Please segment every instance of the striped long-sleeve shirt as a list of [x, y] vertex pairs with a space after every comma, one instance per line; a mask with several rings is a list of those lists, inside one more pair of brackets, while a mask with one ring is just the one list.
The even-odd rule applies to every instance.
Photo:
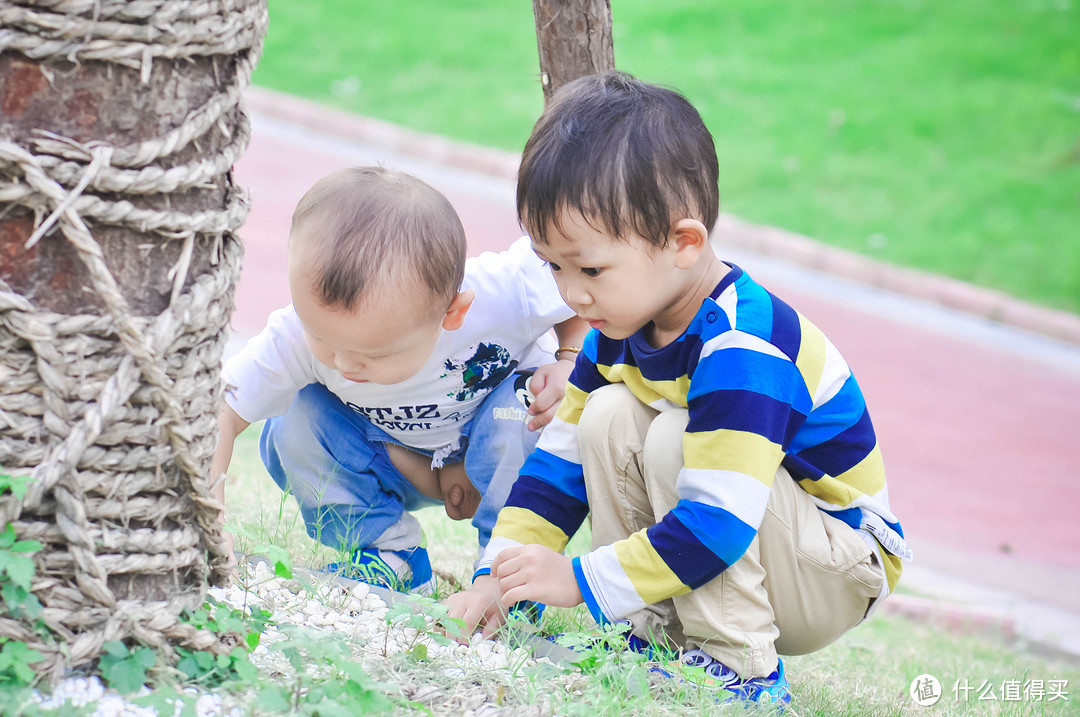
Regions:
[[689, 420], [683, 439], [684, 467], [677, 478], [678, 504], [657, 523], [624, 539], [574, 559], [575, 574], [588, 607], [598, 620], [620, 618], [648, 604], [689, 591], [713, 579], [742, 556], [759, 529], [778, 467], [783, 465], [820, 508], [877, 539], [890, 592], [899, 578], [902, 558], [911, 556], [896, 517], [890, 512], [882, 458], [862, 393], [842, 356], [818, 328], [734, 266], [702, 305], [682, 337], [661, 348], [652, 348], [641, 331], [625, 340], [612, 340], [594, 330], [587, 337], [555, 419], [544, 430], [535, 452], [528, 458], [499, 518], [478, 572], [486, 572], [498, 551], [513, 544], [539, 543], [561, 551], [587, 515], [588, 507], [575, 430], [589, 392], [611, 383], [623, 382], [642, 402], [660, 410], [670, 407], [687, 408]]

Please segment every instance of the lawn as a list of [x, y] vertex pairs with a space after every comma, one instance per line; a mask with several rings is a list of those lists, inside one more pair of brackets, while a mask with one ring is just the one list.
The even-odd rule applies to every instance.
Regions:
[[[1080, 313], [1080, 41], [1080, 4], [1067, 0], [1003, 0], [999, 2], [906, 0], [732, 0], [728, 2], [616, 0], [612, 3], [616, 65], [644, 79], [680, 88], [701, 111], [716, 140], [721, 163], [722, 208], [745, 219], [777, 226], [887, 261], [953, 276], [1056, 308]], [[270, 29], [255, 83], [424, 131], [517, 152], [542, 106], [531, 2], [475, 0], [464, 4], [417, 0], [407, 3], [270, 0]]]
[[[883, 611], [829, 647], [811, 655], [785, 659], [794, 694], [791, 715], [834, 717], [914, 715], [926, 713], [909, 696], [910, 683], [922, 674], [935, 675], [941, 686], [941, 699], [933, 709], [934, 715], [1078, 715], [1080, 666], [1043, 660], [996, 639], [947, 631], [934, 624], [915, 622]], [[526, 669], [519, 677], [473, 675], [472, 679], [510, 709], [520, 704], [519, 714], [533, 714], [540, 698], [559, 715], [695, 715], [709, 712], [712, 706], [700, 696], [662, 680], [650, 680], [643, 657], [632, 654], [605, 654], [575, 679], [573, 673], [557, 677]], [[266, 542], [286, 548], [295, 565], [319, 566], [340, 556], [307, 538], [294, 500], [280, 492], [266, 473], [257, 455], [258, 427], [254, 426], [238, 438], [227, 496], [228, 525], [237, 533], [237, 547], [246, 552]], [[465, 522], [451, 522], [439, 508], [428, 508], [417, 512], [426, 532], [441, 595], [454, 590], [471, 576], [477, 533]], [[586, 609], [547, 609], [541, 629], [547, 632], [582, 631], [595, 627]], [[410, 669], [409, 680], [447, 681], [436, 663], [425, 669]], [[568, 552], [576, 555], [588, 549], [587, 527], [572, 540]], [[1042, 685], [1042, 699], [1023, 693], [1024, 686]], [[775, 715], [771, 710], [735, 710], [724, 713]], [[1050, 696], [1065, 691], [1067, 699]]]

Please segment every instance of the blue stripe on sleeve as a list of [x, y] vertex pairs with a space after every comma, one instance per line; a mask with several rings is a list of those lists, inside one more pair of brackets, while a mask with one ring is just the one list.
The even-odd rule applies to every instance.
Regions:
[[650, 543], [664, 562], [675, 574], [681, 582], [693, 589], [700, 586], [719, 575], [729, 565], [721, 559], [682, 523], [677, 514], [669, 512], [660, 523], [650, 527], [647, 531]]
[[505, 505], [527, 509], [561, 530], [569, 537], [573, 536], [581, 525], [588, 512], [588, 504], [567, 495], [556, 495], [552, 493], [552, 486], [544, 481], [529, 475], [521, 475], [515, 482]]
[[590, 587], [581, 567], [581, 557], [576, 557], [572, 559], [572, 564], [576, 580], [584, 602], [595, 621], [600, 625], [604, 625], [608, 623], [606, 617], [600, 609], [597, 601]]
[[813, 410], [803, 429], [791, 444], [790, 451], [797, 453], [809, 447], [820, 445], [833, 439], [851, 427], [865, 412], [865, 400], [853, 376], [849, 376], [839, 391], [823, 405]]
[[829, 514], [845, 523], [851, 527], [857, 529], [861, 525], [862, 517], [862, 509], [857, 507], [838, 510], [831, 510], [825, 511]]
[[808, 479], [817, 481], [825, 475], [822, 470], [799, 456], [788, 453], [783, 459], [781, 463], [789, 472], [794, 480]]
[[738, 300], [736, 307], [736, 329], [768, 340], [772, 334], [773, 328], [772, 302], [769, 293], [761, 286], [744, 275], [736, 284]]
[[728, 390], [711, 392], [693, 399], [688, 404], [690, 419], [686, 432], [698, 433], [724, 429], [756, 433], [785, 448], [802, 425], [806, 417], [788, 404], [758, 393], [748, 391]]
[[[829, 510], [825, 512], [835, 517], [851, 527], [857, 529], [859, 528], [862, 522], [863, 508], [854, 507], [840, 510]], [[901, 526], [899, 522], [892, 522], [882, 519], [882, 521], [900, 536], [905, 537]]]
[[688, 402], [708, 391], [738, 389], [756, 392], [792, 406], [801, 413], [808, 414], [812, 406], [812, 400], [794, 363], [786, 359], [742, 348], [729, 348], [716, 351], [701, 359], [696, 369], [687, 397]]
[[868, 413], [865, 409], [856, 424], [835, 435], [828, 443], [809, 447], [800, 451], [796, 455], [830, 476], [839, 476], [859, 463], [872, 451], [876, 444], [875, 433]]
[[770, 295], [773, 311], [773, 324], [771, 338], [771, 343], [779, 349], [794, 362], [798, 357], [802, 339], [800, 322], [797, 312], [777, 297]]
[[584, 360], [579, 358], [576, 362], [569, 378], [569, 382], [587, 394], [607, 384], [607, 380], [601, 375], [595, 363], [587, 354]]
[[586, 502], [587, 500], [581, 465], [557, 456], [537, 447], [526, 459], [520, 471], [521, 476], [532, 476], [552, 487], [556, 490], [581, 502]]
[[727, 511], [721, 508], [700, 503], [682, 500], [670, 511], [686, 530], [712, 552], [717, 559], [728, 565], [732, 564], [742, 557], [757, 532], [756, 527], [749, 526]]

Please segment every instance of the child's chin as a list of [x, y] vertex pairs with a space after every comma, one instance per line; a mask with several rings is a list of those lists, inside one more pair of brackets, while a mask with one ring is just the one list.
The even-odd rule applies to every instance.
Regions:
[[606, 325], [598, 329], [602, 335], [613, 340], [625, 340], [635, 333], [634, 331], [629, 331], [608, 325]]

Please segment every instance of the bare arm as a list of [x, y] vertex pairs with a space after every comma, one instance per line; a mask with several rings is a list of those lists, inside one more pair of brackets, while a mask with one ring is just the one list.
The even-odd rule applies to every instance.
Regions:
[[[565, 392], [565, 384], [573, 368], [577, 355], [577, 351], [561, 351], [556, 362], [538, 368], [530, 383], [530, 390], [536, 398], [529, 407], [529, 412], [533, 418], [529, 421], [528, 429], [537, 430], [551, 421]], [[583, 341], [589, 330], [588, 324], [579, 317], [575, 316], [558, 324], [553, 327], [561, 348], [580, 349]]]
[[587, 323], [577, 315], [557, 324], [553, 328], [555, 333], [561, 347], [572, 347], [580, 349], [586, 336], [590, 329]]
[[212, 459], [211, 472], [211, 486], [212, 494], [224, 507], [225, 499], [225, 481], [232, 456], [236, 437], [251, 424], [239, 416], [228, 404], [223, 402], [218, 416], [219, 440], [217, 448]]

